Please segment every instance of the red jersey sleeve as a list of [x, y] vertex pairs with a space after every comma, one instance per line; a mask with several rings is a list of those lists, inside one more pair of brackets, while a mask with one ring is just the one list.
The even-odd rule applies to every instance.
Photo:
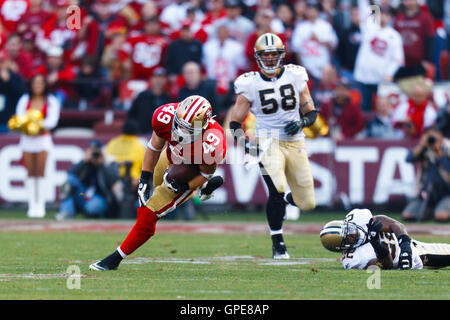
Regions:
[[155, 111], [152, 118], [152, 128], [155, 133], [160, 137], [168, 141], [172, 140], [171, 139], [171, 132], [173, 119], [176, 107], [176, 104], [168, 104], [158, 107]]

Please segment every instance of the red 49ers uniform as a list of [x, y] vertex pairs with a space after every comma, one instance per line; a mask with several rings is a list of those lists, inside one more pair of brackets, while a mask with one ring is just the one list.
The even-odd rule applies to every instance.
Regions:
[[[226, 141], [223, 129], [219, 123], [213, 119], [209, 123], [203, 134], [202, 138], [190, 145], [182, 145], [172, 139], [172, 125], [175, 111], [178, 105], [176, 102], [159, 107], [154, 113], [152, 120], [152, 128], [157, 135], [168, 142], [168, 147], [166, 151], [168, 159], [171, 164], [187, 163], [208, 165], [221, 163], [226, 155]], [[191, 116], [187, 113], [186, 117]]]
[[[166, 169], [172, 164], [178, 164], [183, 163], [209, 165], [221, 163], [226, 155], [226, 141], [224, 131], [220, 124], [213, 119], [210, 120], [207, 127], [203, 130], [202, 138], [189, 145], [182, 145], [172, 139], [172, 125], [176, 108], [178, 107], [178, 103], [171, 103], [159, 107], [154, 113], [152, 120], [152, 126], [155, 133], [168, 142], [166, 149], [161, 154], [153, 173], [153, 180], [154, 190], [152, 195], [145, 205], [159, 217], [161, 217], [172, 211], [190, 197], [194, 190], [188, 190], [179, 194], [174, 194], [163, 182], [163, 176]], [[188, 113], [185, 117], [189, 117]]]
[[152, 74], [155, 68], [162, 66], [163, 57], [168, 44], [168, 42], [164, 36], [146, 35], [144, 34], [140, 36], [130, 38], [124, 45], [120, 52], [120, 59], [123, 60], [130, 56], [132, 63], [132, 79], [143, 79], [147, 80]]
[[[146, 205], [137, 208], [137, 221], [125, 240], [113, 254], [91, 266], [95, 270], [102, 270], [106, 267], [117, 268], [119, 261], [117, 254], [123, 258], [132, 253], [154, 235], [158, 220], [172, 211], [191, 196], [194, 190], [187, 190], [177, 194], [170, 190], [163, 181], [163, 175], [165, 170], [178, 159], [182, 159], [185, 163], [210, 164], [222, 162], [226, 154], [226, 142], [223, 128], [211, 117], [211, 107], [204, 97], [197, 96], [186, 102], [187, 98], [181, 103], [166, 104], [158, 108], [154, 113], [152, 121], [153, 130], [159, 137], [168, 141], [166, 150], [162, 151], [153, 172], [153, 180], [154, 190]], [[195, 126], [198, 117], [202, 119], [202, 136], [192, 143], [192, 152], [185, 153], [189, 144], [185, 143], [183, 148], [179, 148], [180, 144], [174, 139], [179, 133], [178, 126], [184, 127], [184, 121]], [[172, 134], [172, 127], [175, 120], [177, 134]], [[179, 140], [188, 136], [178, 135]], [[200, 160], [194, 157], [199, 154], [201, 155]], [[186, 141], [193, 141], [186, 138]]]

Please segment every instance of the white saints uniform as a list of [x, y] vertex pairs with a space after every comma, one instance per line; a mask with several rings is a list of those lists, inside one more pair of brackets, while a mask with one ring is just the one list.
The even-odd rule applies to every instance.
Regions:
[[294, 203], [302, 210], [312, 210], [315, 206], [314, 183], [306, 150], [303, 130], [292, 136], [285, 134], [284, 128], [288, 122], [301, 120], [300, 104], [307, 101], [300, 101], [300, 94], [307, 85], [308, 76], [304, 67], [290, 64], [283, 67], [278, 75], [272, 78], [267, 77], [260, 72], [249, 72], [238, 77], [234, 84], [236, 94], [244, 96], [251, 103], [251, 111], [255, 117], [255, 135], [259, 143], [264, 152], [260, 155], [260, 164], [264, 178], [271, 193], [286, 193], [290, 188]]
[[[370, 261], [377, 258], [375, 251], [369, 242], [363, 243], [366, 238], [367, 237], [361, 233], [359, 241], [362, 243], [358, 243], [356, 248], [343, 252], [342, 261], [343, 267], [346, 269], [365, 269]], [[354, 209], [346, 215], [345, 221], [352, 222], [363, 229], [367, 233], [368, 229], [367, 225], [372, 217], [373, 217], [371, 211], [367, 209]], [[380, 233], [380, 241], [387, 244], [391, 255], [393, 259], [393, 268], [397, 268], [398, 266], [400, 252], [400, 248], [396, 236], [392, 233]], [[412, 257], [412, 269], [423, 269], [423, 264], [415, 243], [421, 243], [412, 239], [411, 243]]]
[[255, 133], [257, 137], [264, 137], [268, 135], [279, 137], [280, 140], [291, 141], [296, 141], [304, 138], [304, 133], [300, 130], [296, 135], [292, 136], [287, 135], [283, 130], [287, 122], [294, 120], [296, 121], [300, 120], [300, 114], [299, 110], [300, 106], [299, 95], [303, 90], [307, 84], [308, 78], [305, 68], [297, 65], [290, 64], [283, 67], [278, 75], [273, 78], [269, 78], [258, 72], [250, 72], [243, 74], [234, 81], [235, 93], [243, 95], [251, 104], [251, 112], [256, 116], [255, 125]]

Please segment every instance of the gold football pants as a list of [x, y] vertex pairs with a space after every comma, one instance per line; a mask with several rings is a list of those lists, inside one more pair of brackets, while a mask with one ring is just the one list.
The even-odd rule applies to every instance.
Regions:
[[[295, 203], [300, 209], [307, 211], [315, 209], [314, 183], [305, 146], [305, 140], [293, 141], [282, 141], [274, 139], [261, 158], [261, 173], [269, 176], [278, 193], [285, 193], [288, 185], [290, 189]], [[258, 141], [263, 143], [262, 137]]]
[[423, 262], [424, 267], [433, 268], [441, 268], [450, 266], [450, 244], [442, 243], [426, 243], [418, 241], [413, 239], [410, 244], [417, 249], [419, 255]]
[[191, 197], [194, 191], [195, 190], [188, 190], [182, 193], [176, 194], [172, 191], [164, 184], [163, 179], [164, 173], [167, 168], [171, 165], [167, 157], [165, 148], [161, 153], [160, 157], [155, 167], [153, 175], [153, 192], [151, 196], [146, 203], [146, 207], [147, 207], [156, 214], [158, 218], [160, 218], [175, 210], [179, 206]]

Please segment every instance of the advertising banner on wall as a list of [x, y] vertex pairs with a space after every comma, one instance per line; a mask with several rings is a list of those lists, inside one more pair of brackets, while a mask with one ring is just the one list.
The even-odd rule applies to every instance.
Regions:
[[[336, 142], [328, 138], [307, 140], [307, 151], [309, 155], [311, 169], [315, 182], [316, 204], [322, 206], [328, 206], [338, 203], [345, 199], [352, 204], [384, 204], [392, 202], [403, 202], [415, 192], [415, 170], [413, 165], [405, 161], [408, 150], [414, 146], [414, 142], [402, 140], [393, 141], [383, 140], [348, 140]], [[217, 190], [214, 197], [208, 202], [217, 204], [234, 203], [248, 203], [263, 204], [267, 198], [267, 193], [258, 165], [248, 168], [240, 161], [228, 161], [228, 159], [243, 159], [243, 152], [239, 147], [228, 146], [227, 161], [218, 167], [217, 174], [222, 175], [225, 181], [224, 186]], [[23, 183], [27, 173], [21, 163], [22, 153], [18, 146], [19, 136], [2, 135], [0, 139], [0, 203], [11, 202], [11, 203], [26, 202], [27, 194]], [[47, 202], [59, 202], [59, 187], [65, 182], [69, 166], [83, 159], [84, 150], [89, 140], [88, 138], [54, 138], [54, 148], [49, 154], [46, 168], [47, 186]], [[106, 143], [108, 139], [100, 139]]]

